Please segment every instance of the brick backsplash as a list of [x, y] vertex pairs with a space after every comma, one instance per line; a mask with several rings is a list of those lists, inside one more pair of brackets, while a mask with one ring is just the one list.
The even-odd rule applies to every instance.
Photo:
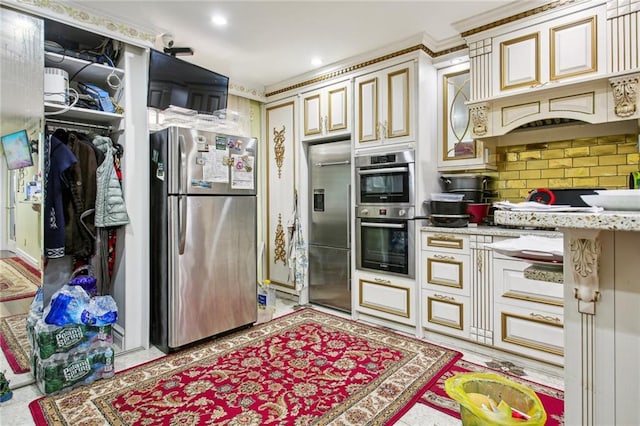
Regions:
[[600, 187], [610, 189], [628, 188], [628, 177], [630, 172], [640, 170], [640, 153], [638, 153], [638, 135], [616, 135], [603, 137], [583, 138], [571, 140], [501, 147], [497, 149], [498, 160], [496, 172], [487, 173], [492, 179], [489, 188], [496, 192], [499, 200], [521, 201], [526, 198], [530, 190], [536, 188], [561, 188]]

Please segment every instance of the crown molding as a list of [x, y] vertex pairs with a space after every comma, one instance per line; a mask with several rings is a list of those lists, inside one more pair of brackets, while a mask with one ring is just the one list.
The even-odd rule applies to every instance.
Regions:
[[260, 88], [253, 88], [240, 82], [235, 81], [230, 77], [229, 86], [229, 94], [237, 96], [254, 100], [265, 103], [267, 100], [265, 93], [264, 87]]
[[471, 18], [455, 22], [451, 25], [460, 33], [462, 38], [466, 38], [475, 34], [544, 13], [550, 12], [556, 9], [572, 4], [584, 2], [589, 0], [558, 0], [550, 1], [529, 0], [523, 1], [512, 2], [506, 5], [481, 14], [476, 15]]
[[24, 11], [40, 17], [49, 18], [72, 26], [90, 31], [132, 44], [144, 47], [152, 47], [157, 34], [154, 30], [142, 27], [111, 18], [102, 14], [99, 15], [76, 2], [70, 1], [35, 0], [1, 0], [0, 4], [6, 4], [16, 9]]
[[419, 33], [409, 38], [375, 50], [349, 58], [342, 62], [335, 63], [309, 73], [303, 74], [265, 88], [267, 98], [313, 85], [342, 76], [384, 61], [415, 52], [422, 52], [434, 59], [442, 57], [447, 57], [458, 52], [462, 55], [466, 54], [467, 46], [463, 40], [453, 37], [447, 41], [445, 49], [434, 51], [427, 43], [432, 40], [424, 33]]

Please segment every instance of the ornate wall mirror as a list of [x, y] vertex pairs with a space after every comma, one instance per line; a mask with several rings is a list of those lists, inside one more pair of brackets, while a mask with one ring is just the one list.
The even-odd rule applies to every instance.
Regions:
[[469, 99], [470, 93], [470, 71], [467, 69], [462, 71], [445, 74], [443, 76], [443, 121], [442, 125], [443, 133], [443, 160], [455, 160], [467, 158], [474, 158], [476, 154], [475, 140], [471, 137], [470, 124], [470, 115], [466, 103]]

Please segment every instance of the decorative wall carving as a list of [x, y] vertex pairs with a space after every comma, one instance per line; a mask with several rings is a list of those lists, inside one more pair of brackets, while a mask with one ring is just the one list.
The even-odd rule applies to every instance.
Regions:
[[287, 261], [286, 250], [286, 245], [284, 228], [282, 224], [282, 214], [278, 214], [278, 223], [275, 232], [275, 236], [274, 263], [277, 263], [279, 261], [286, 265]]
[[278, 168], [278, 178], [282, 178], [282, 168], [284, 160], [285, 150], [285, 126], [283, 124], [282, 130], [278, 131], [274, 126], [273, 132], [274, 136], [274, 151], [276, 164]]
[[570, 252], [570, 265], [575, 284], [574, 293], [579, 302], [578, 308], [580, 312], [591, 314], [595, 314], [595, 302], [600, 298], [599, 287], [599, 260], [601, 252], [601, 246], [596, 233], [591, 235], [576, 235], [570, 238], [569, 244]]
[[475, 136], [482, 136], [488, 133], [488, 106], [486, 103], [469, 106], [469, 110], [472, 124], [473, 132]]
[[615, 104], [614, 111], [617, 116], [624, 118], [635, 114], [637, 107], [637, 91], [640, 78], [640, 74], [633, 74], [635, 75], [630, 75], [619, 77], [609, 79], [612, 89]]

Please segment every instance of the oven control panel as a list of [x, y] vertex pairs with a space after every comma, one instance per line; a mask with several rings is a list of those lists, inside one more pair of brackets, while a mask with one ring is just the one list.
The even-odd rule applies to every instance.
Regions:
[[380, 206], [360, 206], [356, 208], [356, 217], [362, 218], [397, 219], [414, 219], [414, 207], [402, 207]]

